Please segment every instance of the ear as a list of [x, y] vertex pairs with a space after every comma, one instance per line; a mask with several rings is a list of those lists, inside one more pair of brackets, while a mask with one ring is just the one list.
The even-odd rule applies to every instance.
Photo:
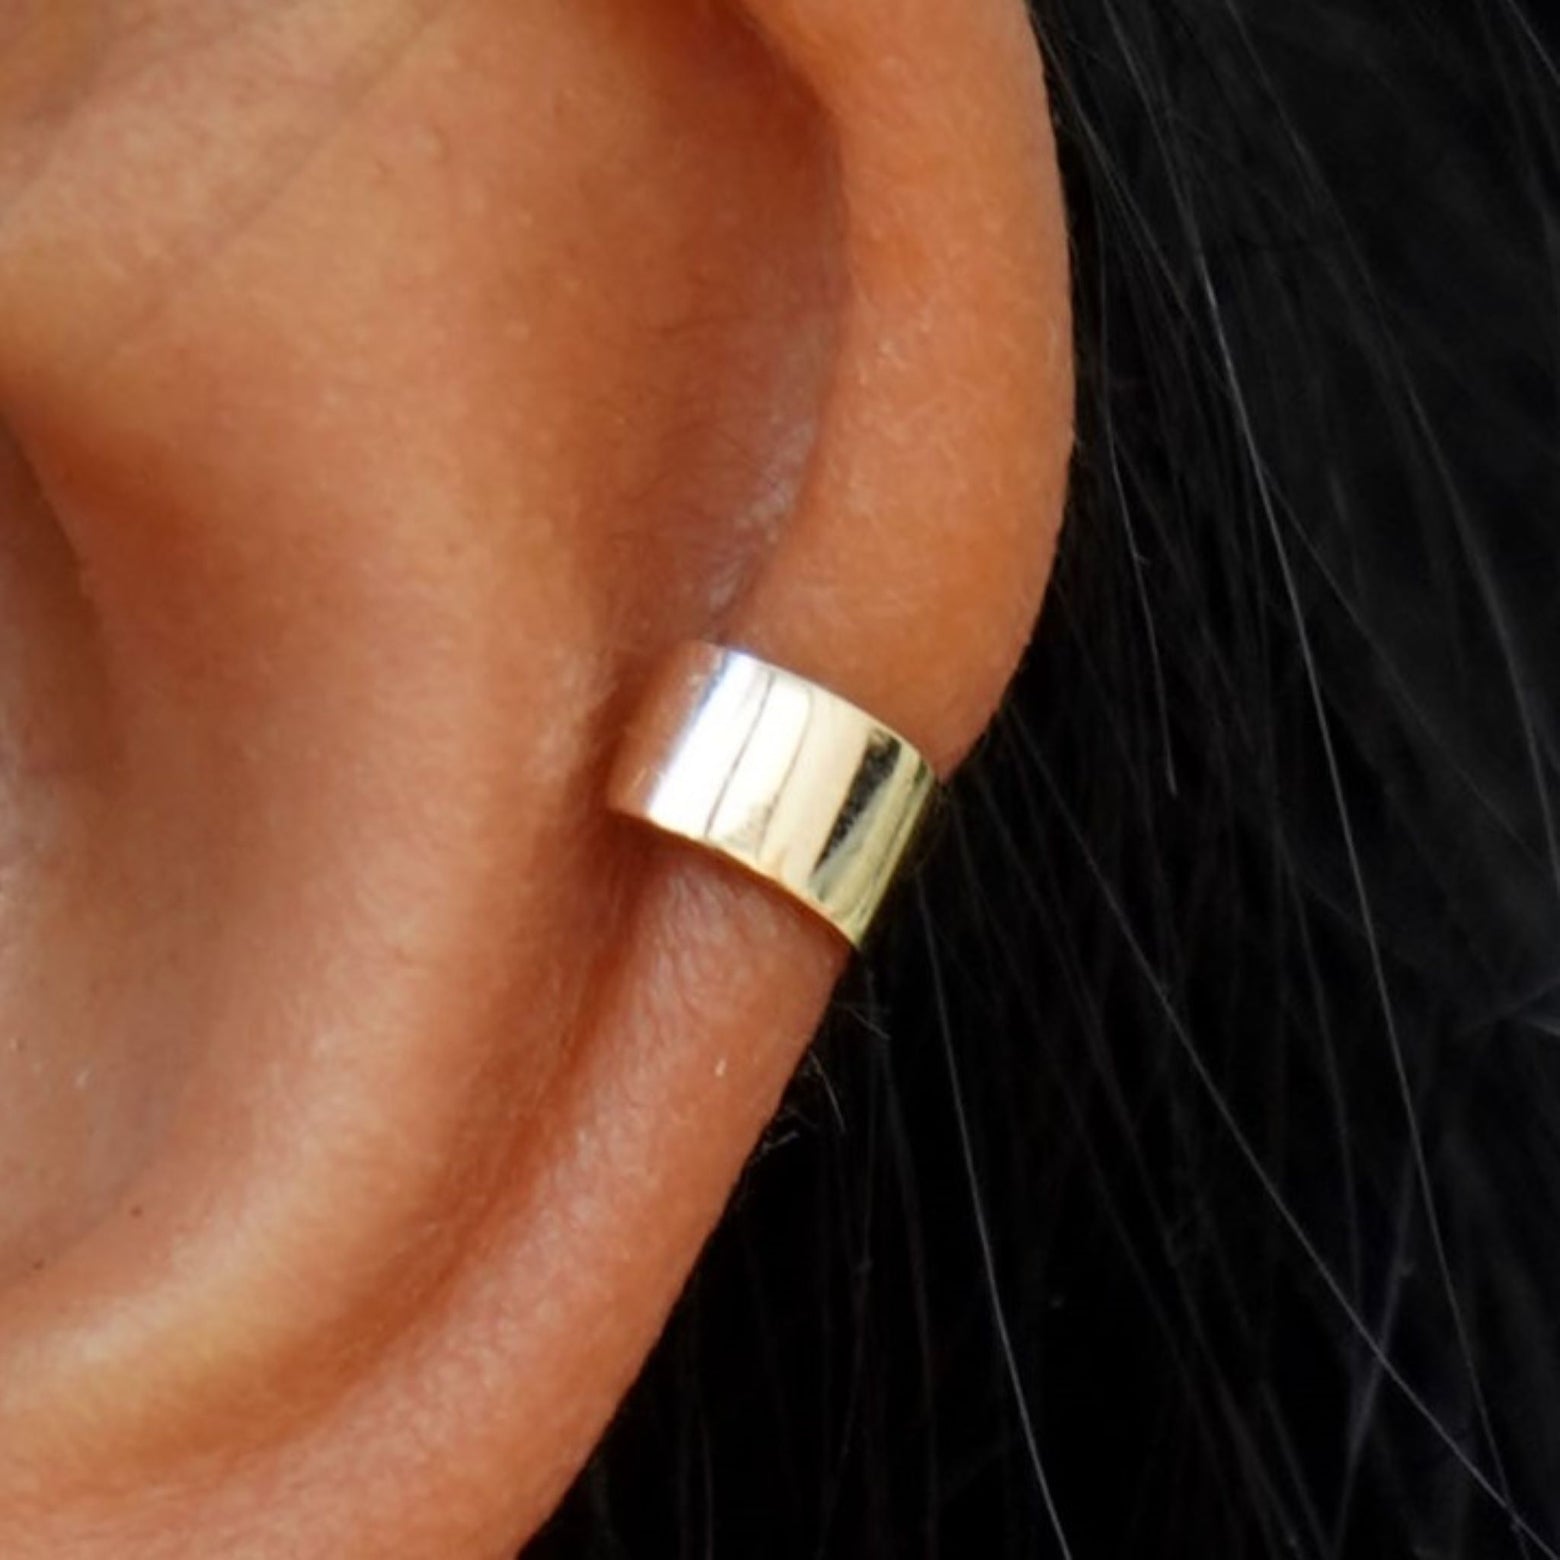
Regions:
[[601, 799], [615, 737], [654, 658], [689, 636], [737, 641], [851, 696], [951, 768], [996, 705], [1037, 613], [1059, 521], [1071, 424], [1065, 241], [1040, 68], [1020, 0], [601, 0], [261, 7], [220, 23], [191, 0], [136, 12], [49, 1], [0, 35], [0, 735], [0, 1138], [0, 1523], [9, 1556], [499, 1556], [544, 1520], [632, 1379], [814, 1027], [842, 958], [834, 938], [760, 886], [609, 815]]

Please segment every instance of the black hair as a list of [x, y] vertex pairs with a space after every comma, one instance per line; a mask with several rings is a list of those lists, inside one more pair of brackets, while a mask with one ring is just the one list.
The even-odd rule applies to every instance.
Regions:
[[533, 1556], [965, 1557], [1540, 1557], [1560, 1553], [1560, 88], [1557, 18], [1519, 0], [1044, 0], [1035, 19], [1051, 75], [1074, 241], [1081, 426], [1069, 520], [1052, 596], [1006, 714], [960, 780], [934, 852], [873, 956], [851, 977], [644, 1377]]

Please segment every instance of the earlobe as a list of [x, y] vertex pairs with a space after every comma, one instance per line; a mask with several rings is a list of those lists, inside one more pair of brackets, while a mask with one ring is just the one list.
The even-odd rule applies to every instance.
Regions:
[[[198, 71], [88, 113], [0, 242], [0, 298], [20, 309], [52, 244], [86, 302], [53, 336], [45, 307], [0, 342], [6, 412], [83, 576], [116, 734], [81, 848], [111, 913], [79, 924], [69, 957], [98, 994], [89, 1016], [127, 1038], [102, 1117], [156, 1094], [170, 1106], [85, 1233], [0, 1295], [0, 1526], [14, 1555], [480, 1556], [514, 1546], [543, 1520], [627, 1387], [811, 1032], [843, 957], [838, 942], [783, 899], [606, 813], [607, 765], [648, 668], [679, 639], [740, 642], [864, 705], [950, 768], [987, 721], [1030, 631], [1058, 527], [1071, 424], [1065, 245], [1039, 65], [1019, 0], [755, 0], [743, 9], [618, 2], [534, 9], [486, 1], [444, 12], [365, 85], [288, 142], [267, 91], [204, 99]], [[179, 237], [141, 235], [151, 273], [101, 261], [116, 232], [82, 232], [82, 212], [126, 209], [122, 144], [154, 162], [168, 104], [210, 115], [226, 149], [182, 193]], [[223, 38], [212, 80], [273, 80], [288, 18]], [[100, 371], [83, 379], [85, 319], [104, 321]], [[285, 58], [327, 80], [330, 62], [305, 50]]]

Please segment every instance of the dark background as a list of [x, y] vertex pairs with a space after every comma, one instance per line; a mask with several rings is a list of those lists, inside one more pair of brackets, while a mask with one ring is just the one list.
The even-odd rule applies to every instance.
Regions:
[[1049, 1501], [1076, 1557], [1540, 1557], [1560, 1545], [1560, 323], [1560, 38], [1551, 8], [1502, 0], [1045, 0], [1036, 19], [1052, 73], [1074, 231], [1082, 405], [1073, 510], [1051, 603], [1006, 717], [960, 781], [931, 862], [841, 996], [636, 1392], [532, 1557], [1051, 1557], [1063, 1553]]

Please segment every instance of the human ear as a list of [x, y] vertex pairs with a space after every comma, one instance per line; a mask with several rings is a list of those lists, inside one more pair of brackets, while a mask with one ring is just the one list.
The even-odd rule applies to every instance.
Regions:
[[0, 686], [0, 1074], [10, 1178], [0, 1200], [0, 1522], [8, 1556], [500, 1556], [545, 1519], [633, 1377], [813, 1029], [843, 957], [834, 935], [762, 886], [611, 815], [601, 802], [615, 739], [658, 657], [692, 636], [738, 642], [848, 695], [952, 768], [1000, 699], [1039, 608], [1059, 519], [1072, 422], [1065, 241], [1041, 72], [1020, 0], [592, 0], [213, 9], [171, 0], [135, 12], [86, 1], [33, 6], [0, 43], [0, 592], [6, 672]]

